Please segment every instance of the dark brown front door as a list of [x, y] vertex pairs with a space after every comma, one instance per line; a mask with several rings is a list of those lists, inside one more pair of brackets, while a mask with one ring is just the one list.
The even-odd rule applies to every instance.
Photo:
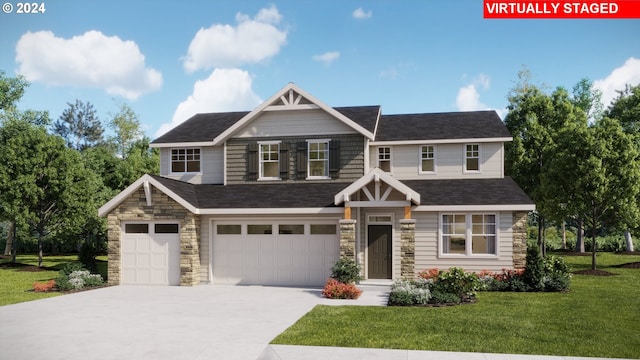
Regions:
[[392, 225], [368, 225], [368, 279], [391, 279], [392, 271], [391, 255], [392, 243]]

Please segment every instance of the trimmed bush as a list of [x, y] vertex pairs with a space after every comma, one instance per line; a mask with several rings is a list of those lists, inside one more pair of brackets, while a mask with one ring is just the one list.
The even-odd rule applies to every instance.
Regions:
[[331, 299], [357, 299], [361, 295], [362, 291], [356, 287], [353, 283], [346, 284], [332, 278], [329, 278], [326, 283], [324, 287], [322, 293], [324, 297]]
[[55, 288], [56, 284], [55, 280], [50, 280], [46, 282], [35, 282], [33, 285], [33, 290], [36, 292], [47, 292], [51, 291]]
[[454, 267], [446, 271], [440, 271], [436, 281], [434, 283], [433, 292], [437, 292], [453, 294], [459, 298], [465, 300], [471, 300], [475, 297], [476, 293], [480, 288], [480, 282], [477, 275], [474, 273], [467, 273], [462, 268]]
[[544, 261], [541, 255], [537, 246], [529, 246], [527, 249], [526, 260], [526, 264], [523, 276], [523, 281], [530, 287], [532, 291], [544, 291]]
[[331, 269], [331, 277], [339, 282], [346, 284], [358, 283], [361, 279], [360, 272], [360, 267], [354, 260], [345, 258], [340, 258], [334, 265]]
[[96, 257], [98, 254], [96, 249], [92, 242], [86, 241], [81, 244], [79, 253], [78, 258], [80, 262], [85, 268], [94, 273], [97, 272], [97, 264]]

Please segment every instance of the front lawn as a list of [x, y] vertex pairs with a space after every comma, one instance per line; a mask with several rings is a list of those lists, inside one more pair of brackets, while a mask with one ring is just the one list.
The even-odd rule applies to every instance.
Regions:
[[[16, 264], [10, 264], [10, 259], [6, 258], [0, 259], [0, 306], [39, 299], [56, 296], [63, 294], [59, 292], [42, 292], [38, 293], [33, 291], [33, 283], [38, 282], [44, 282], [58, 277], [59, 271], [66, 263], [77, 262], [78, 256], [74, 255], [48, 256], [43, 256], [43, 268], [37, 268], [38, 259], [36, 255], [18, 255], [16, 259]], [[104, 279], [106, 274], [106, 261], [102, 261], [98, 256], [98, 269]]]
[[[317, 306], [295, 324], [273, 340], [274, 344], [385, 348], [451, 351], [626, 358], [640, 358], [640, 269], [617, 268], [620, 264], [640, 262], [640, 256], [601, 253], [597, 256], [599, 268], [619, 275], [611, 276], [594, 276], [574, 275], [570, 293], [513, 293], [479, 292], [477, 304], [438, 308], [395, 307]], [[576, 270], [589, 268], [591, 257], [568, 256], [564, 259]]]

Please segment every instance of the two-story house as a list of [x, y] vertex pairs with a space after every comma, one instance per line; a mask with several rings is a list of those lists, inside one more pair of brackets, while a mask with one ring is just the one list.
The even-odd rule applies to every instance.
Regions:
[[532, 201], [504, 171], [504, 143], [513, 140], [503, 123], [494, 111], [383, 115], [379, 106], [330, 107], [291, 82], [251, 112], [198, 114], [152, 142], [152, 146], [160, 150], [160, 175], [145, 175], [100, 208], [99, 215], [108, 217], [108, 275], [110, 284], [148, 284], [193, 285], [198, 283], [321, 286], [330, 274], [330, 268], [339, 257], [353, 258], [362, 266], [364, 279], [395, 279], [414, 276], [418, 270], [458, 266], [471, 271], [524, 267], [527, 213], [535, 208]]

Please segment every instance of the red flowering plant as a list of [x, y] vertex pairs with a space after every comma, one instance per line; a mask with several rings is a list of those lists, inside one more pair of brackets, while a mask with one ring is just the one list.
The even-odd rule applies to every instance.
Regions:
[[433, 269], [424, 270], [419, 272], [418, 275], [421, 278], [426, 280], [433, 279], [434, 281], [438, 279], [440, 272], [438, 268], [431, 268]]
[[333, 278], [329, 278], [326, 283], [322, 291], [323, 296], [330, 299], [357, 299], [361, 295], [362, 291], [356, 287], [354, 283], [346, 284], [342, 283]]
[[56, 282], [55, 284], [55, 280], [50, 280], [46, 282], [35, 282], [33, 285], [33, 290], [36, 292], [47, 292], [51, 291], [55, 288]]

